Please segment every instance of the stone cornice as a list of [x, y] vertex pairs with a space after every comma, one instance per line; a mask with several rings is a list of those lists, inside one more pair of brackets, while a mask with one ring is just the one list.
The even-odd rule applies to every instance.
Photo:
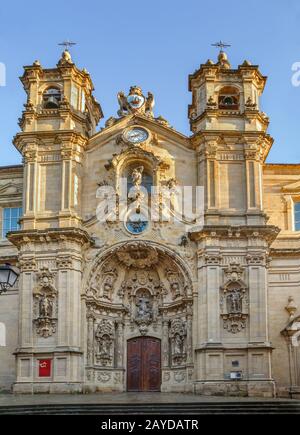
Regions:
[[213, 239], [242, 239], [262, 239], [266, 241], [269, 245], [276, 239], [280, 231], [279, 227], [273, 226], [232, 226], [222, 225], [218, 226], [208, 225], [198, 229], [200, 230], [195, 229], [194, 231], [189, 232], [190, 239], [194, 241], [199, 241], [206, 238]]
[[[82, 147], [84, 150], [89, 139], [79, 132], [70, 130], [57, 130], [53, 131], [25, 132], [18, 133], [14, 138], [13, 143], [18, 150], [25, 158], [29, 158], [31, 160], [36, 160], [39, 151], [44, 151], [43, 145], [43, 140], [52, 139], [53, 143], [54, 144], [50, 147], [54, 149], [54, 145], [62, 150], [67, 149], [65, 150], [71, 151], [74, 145], [77, 147]], [[76, 151], [78, 154], [78, 149]]]
[[292, 257], [296, 257], [300, 258], [300, 248], [271, 248], [270, 251], [270, 256], [273, 257], [288, 257], [286, 256]]
[[273, 143], [273, 139], [270, 135], [263, 132], [255, 131], [244, 132], [236, 131], [218, 131], [213, 130], [209, 131], [202, 131], [195, 134], [191, 139], [194, 149], [198, 148], [198, 152], [215, 158], [218, 151], [234, 152], [237, 148], [245, 152], [245, 159], [251, 159], [259, 161], [263, 163], [267, 157]]
[[8, 233], [7, 237], [9, 241], [19, 248], [25, 243], [42, 243], [53, 242], [72, 241], [80, 244], [81, 245], [88, 244], [91, 246], [95, 243], [86, 231], [76, 228], [70, 228], [62, 228], [42, 230], [24, 230], [13, 232]]
[[257, 82], [260, 92], [263, 92], [267, 78], [267, 77], [262, 75], [257, 65], [252, 65], [244, 63], [238, 66], [238, 69], [224, 69], [220, 64], [216, 63], [207, 62], [206, 64], [201, 64], [199, 68], [192, 74], [189, 75], [188, 81], [189, 87], [189, 91], [192, 91], [193, 81], [196, 80], [201, 80], [202, 77], [214, 77], [219, 74], [224, 75], [232, 76], [233, 75], [239, 76], [244, 81], [249, 80], [253, 81], [254, 80]]
[[[257, 119], [261, 124], [265, 126], [265, 131], [267, 130], [269, 123], [269, 118], [263, 115], [263, 113], [257, 110], [247, 110], [246, 108], [244, 112], [237, 110], [224, 110], [216, 108], [212, 109], [206, 108], [202, 113], [195, 118], [190, 120], [190, 126], [192, 127], [200, 121], [206, 118], [209, 119], [214, 118], [219, 119], [217, 118], [244, 119], [245, 121], [250, 120]], [[189, 105], [189, 111], [193, 110], [193, 105]]]

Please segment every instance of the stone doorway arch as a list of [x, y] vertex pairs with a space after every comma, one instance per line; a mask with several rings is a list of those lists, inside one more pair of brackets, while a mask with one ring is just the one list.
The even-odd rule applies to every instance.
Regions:
[[[83, 298], [86, 315], [86, 383], [101, 391], [127, 391], [127, 351], [127, 342], [134, 338], [151, 337], [161, 343], [161, 391], [187, 391], [192, 382], [193, 368], [193, 349], [192, 334], [193, 312], [193, 292], [191, 274], [187, 266], [179, 255], [170, 249], [155, 242], [136, 240], [116, 244], [96, 257], [86, 275], [85, 288]], [[105, 334], [100, 333], [105, 330]]]

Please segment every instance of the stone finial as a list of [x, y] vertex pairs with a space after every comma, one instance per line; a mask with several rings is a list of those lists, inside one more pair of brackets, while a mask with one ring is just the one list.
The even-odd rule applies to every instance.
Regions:
[[40, 67], [41, 65], [40, 61], [39, 60], [35, 60], [33, 63], [33, 66], [37, 66]]
[[70, 65], [74, 64], [73, 63], [70, 52], [66, 49], [67, 50], [64, 50], [58, 63], [59, 66]]
[[290, 319], [291, 320], [293, 320], [295, 316], [295, 312], [296, 312], [298, 307], [297, 306], [292, 295], [288, 299], [288, 303], [286, 307], [285, 308], [288, 313], [289, 313]]
[[218, 63], [222, 68], [226, 69], [230, 69], [231, 67], [231, 66], [228, 60], [227, 54], [223, 51], [221, 51], [218, 56]]
[[242, 65], [242, 66], [247, 67], [252, 65], [250, 61], [249, 60], [245, 60]]

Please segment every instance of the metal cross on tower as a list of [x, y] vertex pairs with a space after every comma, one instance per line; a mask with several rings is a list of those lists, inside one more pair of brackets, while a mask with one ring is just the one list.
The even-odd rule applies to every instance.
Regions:
[[66, 51], [69, 51], [69, 48], [77, 44], [77, 43], [69, 41], [70, 40], [65, 40], [67, 41], [63, 41], [63, 42], [58, 44], [58, 45], [63, 46], [64, 46]]
[[231, 44], [224, 43], [224, 42], [220, 40], [219, 42], [212, 44], [211, 44], [212, 46], [220, 48], [220, 53], [222, 53], [224, 48], [229, 47], [231, 47]]

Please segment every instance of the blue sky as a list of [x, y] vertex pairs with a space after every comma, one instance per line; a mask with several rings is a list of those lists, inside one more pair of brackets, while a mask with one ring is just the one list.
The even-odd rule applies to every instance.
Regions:
[[159, 0], [104, 1], [100, 0], [53, 0], [46, 2], [33, 0], [21, 1], [11, 0], [0, 5], [0, 62], [5, 63], [7, 72], [7, 86], [0, 88], [0, 166], [18, 163], [22, 160], [12, 145], [12, 138], [19, 130], [17, 123], [25, 101], [25, 94], [18, 79], [22, 72], [22, 66], [31, 64], [37, 58], [44, 67], [53, 67], [57, 63], [61, 50], [56, 44], [65, 39], [75, 40], [78, 44], [72, 51], [73, 59], [80, 68], [86, 67], [92, 77], [95, 87], [95, 95], [102, 105], [105, 117], [100, 126], [117, 111], [116, 93], [121, 90], [127, 91], [132, 84], [140, 85], [145, 92], [152, 91], [156, 99], [156, 115], [163, 115], [179, 131], [189, 135], [189, 126], [187, 118], [187, 107], [191, 100], [187, 85], [188, 75], [209, 58], [216, 59], [217, 51], [211, 44], [221, 39], [233, 45], [227, 52], [233, 67], [248, 59], [254, 64], [259, 64], [262, 74], [269, 76], [262, 102], [262, 108], [271, 118], [269, 132], [275, 140], [268, 162], [300, 162], [300, 87], [293, 87], [291, 81], [292, 74], [291, 67], [294, 62], [300, 62], [300, 0], [250, 0], [246, 1], [232, 0], [197, 1]]

